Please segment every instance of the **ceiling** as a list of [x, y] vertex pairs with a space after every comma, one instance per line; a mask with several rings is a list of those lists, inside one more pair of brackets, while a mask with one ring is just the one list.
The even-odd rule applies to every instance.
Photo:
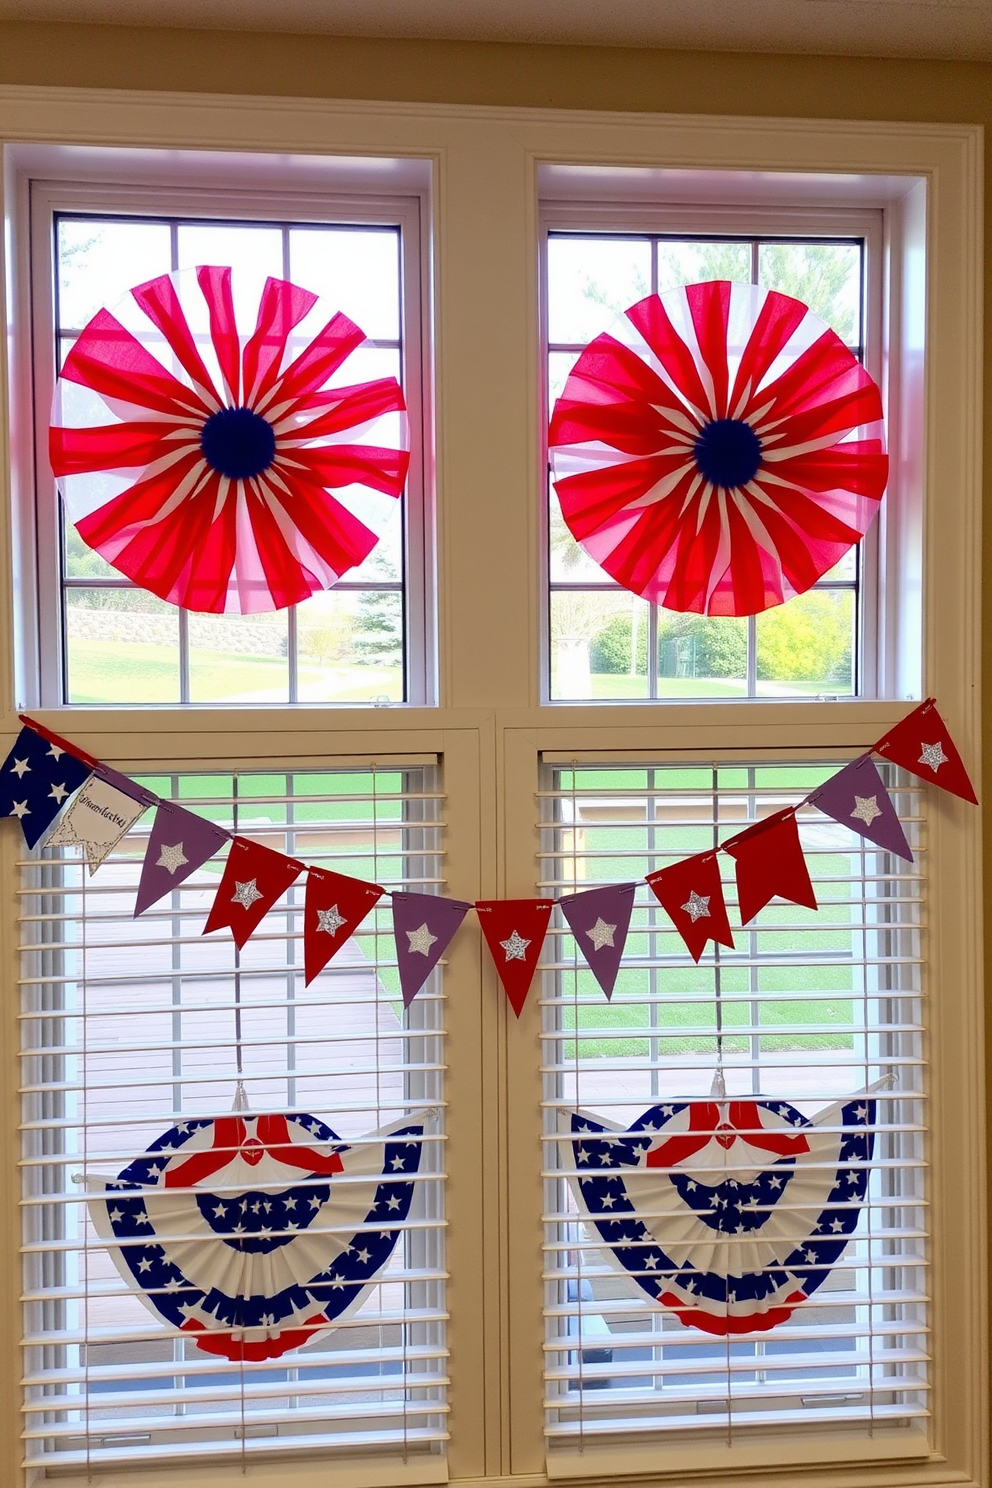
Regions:
[[992, 60], [992, 0], [627, 0], [621, 5], [615, 0], [0, 0], [0, 18], [372, 36], [719, 50]]

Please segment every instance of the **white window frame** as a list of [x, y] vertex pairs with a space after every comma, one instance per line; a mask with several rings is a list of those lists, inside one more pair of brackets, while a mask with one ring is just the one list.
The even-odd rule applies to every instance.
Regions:
[[[135, 770], [179, 763], [333, 760], [428, 752], [442, 755], [448, 850], [446, 892], [464, 899], [535, 893], [537, 837], [534, 796], [541, 754], [670, 758], [685, 751], [858, 753], [906, 713], [903, 690], [857, 702], [552, 708], [539, 703], [541, 369], [538, 328], [538, 164], [740, 172], [924, 180], [929, 209], [916, 212], [928, 263], [925, 322], [904, 339], [923, 408], [923, 688], [933, 690], [970, 768], [979, 762], [981, 427], [981, 131], [973, 126], [655, 115], [4, 87], [0, 92], [0, 139], [18, 147], [99, 140], [106, 146], [429, 161], [436, 217], [430, 269], [436, 307], [439, 699], [437, 709], [184, 710], [46, 709], [39, 716], [97, 756]], [[452, 1278], [449, 1479], [469, 1485], [548, 1484], [543, 1441], [539, 1025], [536, 996], [514, 1020], [469, 920], [451, 947], [448, 1059], [448, 1254]], [[827, 1443], [813, 1464], [797, 1464], [775, 1443], [718, 1463], [614, 1451], [585, 1478], [608, 1486], [624, 1475], [664, 1482], [700, 1472], [725, 1485], [772, 1468], [783, 1488], [980, 1484], [985, 1481], [986, 1424], [980, 813], [942, 794], [931, 802], [929, 948], [935, 1291], [933, 1447], [929, 1458], [899, 1463]], [[0, 1239], [4, 1310], [11, 1338], [17, 1327], [14, 1008], [8, 1008], [1, 1053], [8, 1113], [2, 1157], [8, 1219]], [[8, 255], [7, 373], [11, 408], [9, 466], [21, 468], [18, 421], [30, 359], [22, 280]], [[20, 1484], [17, 1359], [12, 1348], [0, 1360], [0, 1480]], [[13, 985], [18, 842], [0, 832], [3, 964]], [[255, 1474], [256, 1488], [314, 1488], [326, 1480], [327, 1464], [294, 1460]], [[118, 1488], [214, 1488], [217, 1469], [118, 1475]], [[17, 694], [12, 646], [0, 652], [4, 734], [14, 737]], [[344, 1488], [394, 1484], [399, 1476], [372, 1461], [337, 1478]], [[17, 547], [13, 543], [5, 615], [21, 620]], [[8, 235], [17, 216], [17, 186], [7, 170]], [[918, 457], [891, 431], [896, 463]], [[923, 273], [920, 255], [908, 255], [906, 273]]]
[[431, 368], [428, 260], [429, 176], [415, 161], [384, 189], [375, 162], [355, 162], [350, 171], [305, 169], [286, 170], [270, 156], [258, 160], [250, 187], [237, 179], [244, 173], [245, 159], [179, 152], [168, 157], [133, 151], [52, 152], [13, 151], [19, 191], [28, 198], [28, 211], [19, 213], [15, 252], [31, 305], [34, 391], [34, 444], [30, 468], [18, 471], [18, 485], [35, 491], [22, 536], [21, 570], [27, 582], [33, 566], [36, 591], [36, 635], [26, 634], [19, 693], [36, 705], [51, 706], [63, 703], [65, 616], [60, 581], [60, 503], [48, 457], [48, 434], [55, 381], [54, 220], [61, 213], [161, 216], [231, 221], [389, 225], [400, 229], [400, 305], [404, 390], [412, 439], [412, 456], [404, 494], [405, 509], [402, 542], [406, 704], [425, 705], [436, 697], [433, 512], [430, 449]]

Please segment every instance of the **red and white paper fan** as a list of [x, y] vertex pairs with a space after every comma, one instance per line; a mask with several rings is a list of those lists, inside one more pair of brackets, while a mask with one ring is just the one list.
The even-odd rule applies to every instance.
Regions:
[[253, 613], [282, 609], [330, 586], [372, 552], [393, 512], [404, 485], [409, 458], [404, 399], [395, 377], [343, 386], [341, 367], [366, 337], [348, 317], [322, 310], [314, 293], [286, 281], [267, 279], [252, 324], [244, 319], [229, 268], [208, 267], [160, 277], [133, 288], [114, 314], [102, 308], [79, 335], [62, 368], [50, 433], [50, 458], [72, 521], [86, 543], [135, 584], [178, 606], [204, 612]]
[[877, 510], [887, 479], [879, 388], [838, 336], [797, 299], [754, 286], [714, 280], [645, 298], [582, 351], [552, 412], [549, 440], [554, 482], [566, 524], [587, 553], [621, 586], [668, 609], [726, 616], [756, 614], [806, 591], [864, 535]]

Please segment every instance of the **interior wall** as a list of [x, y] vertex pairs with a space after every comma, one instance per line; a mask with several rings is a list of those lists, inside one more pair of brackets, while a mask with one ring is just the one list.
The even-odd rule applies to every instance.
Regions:
[[[419, 41], [0, 21], [0, 84], [203, 92], [658, 112], [976, 123], [992, 127], [992, 64], [910, 60], [659, 51], [644, 49]], [[984, 776], [992, 780], [992, 666], [987, 647], [984, 682]], [[985, 508], [992, 512], [992, 417], [985, 426]], [[986, 591], [992, 589], [992, 521], [987, 521], [984, 547]], [[986, 389], [992, 389], [992, 314], [985, 330]], [[985, 855], [987, 882], [992, 883], [992, 832], [987, 825]], [[985, 297], [992, 307], [992, 256], [986, 255]], [[986, 166], [986, 199], [992, 202], [992, 151]], [[992, 911], [986, 918], [986, 944], [992, 951]]]

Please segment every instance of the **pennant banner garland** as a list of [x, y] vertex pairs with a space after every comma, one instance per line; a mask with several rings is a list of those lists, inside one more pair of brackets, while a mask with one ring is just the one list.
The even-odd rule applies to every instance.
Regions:
[[607, 999], [611, 999], [625, 947], [637, 884], [629, 883], [593, 889], [559, 898], [559, 906], [574, 938]]
[[75, 793], [91, 775], [91, 765], [85, 757], [70, 752], [32, 727], [24, 725], [0, 770], [0, 814], [18, 819], [26, 845], [31, 849], [40, 841]]
[[482, 930], [501, 981], [516, 1016], [520, 1016], [540, 957], [554, 904], [548, 900], [521, 899], [478, 901], [475, 906]]
[[827, 1107], [812, 1123], [786, 1101], [751, 1100], [665, 1103], [648, 1109], [627, 1129], [607, 1124], [581, 1111], [572, 1112], [563, 1155], [576, 1199], [597, 1230], [607, 1257], [657, 1302], [673, 1310], [683, 1324], [720, 1336], [770, 1330], [781, 1323], [824, 1283], [856, 1227], [867, 1187], [874, 1140], [875, 1102], [865, 1096]]
[[92, 1219], [124, 1281], [156, 1317], [190, 1337], [200, 1350], [236, 1361], [272, 1359], [303, 1345], [356, 1309], [390, 1257], [409, 1212], [421, 1156], [424, 1127], [404, 1119], [349, 1144], [315, 1116], [237, 1113], [225, 1118], [185, 1121], [162, 1134], [112, 1182], [90, 1182]]
[[[968, 802], [977, 798], [959, 754], [931, 697], [914, 709], [869, 751], [847, 764], [799, 803], [779, 809], [715, 846], [647, 875], [646, 881], [697, 963], [710, 941], [734, 948], [718, 857], [722, 851], [735, 860], [740, 920], [747, 925], [776, 897], [816, 911], [817, 905], [798, 832], [797, 811], [809, 805], [879, 848], [912, 862], [912, 851], [872, 755], [877, 753]], [[17, 819], [29, 848], [45, 840], [52, 846], [81, 846], [93, 874], [150, 805], [157, 807], [145, 851], [134, 912], [138, 916], [184, 882], [232, 838], [228, 830], [173, 801], [164, 801], [29, 718], [22, 717], [23, 726], [0, 770], [0, 813]], [[229, 928], [239, 948], [244, 946], [269, 910], [302, 873], [308, 874], [303, 907], [304, 974], [309, 985], [386, 893], [390, 894], [397, 967], [404, 1006], [410, 1005], [447, 949], [473, 904], [439, 895], [394, 890], [301, 862], [241, 835], [235, 836], [203, 932]], [[480, 900], [474, 906], [496, 969], [515, 1015], [520, 1016], [541, 954], [555, 901], [548, 899]], [[627, 940], [637, 884], [601, 884], [557, 900], [579, 950], [607, 998], [612, 997]]]
[[393, 925], [398, 967], [404, 1006], [409, 1006], [443, 955], [467, 913], [472, 906], [468, 903], [433, 895], [407, 892], [394, 892], [392, 896]]

